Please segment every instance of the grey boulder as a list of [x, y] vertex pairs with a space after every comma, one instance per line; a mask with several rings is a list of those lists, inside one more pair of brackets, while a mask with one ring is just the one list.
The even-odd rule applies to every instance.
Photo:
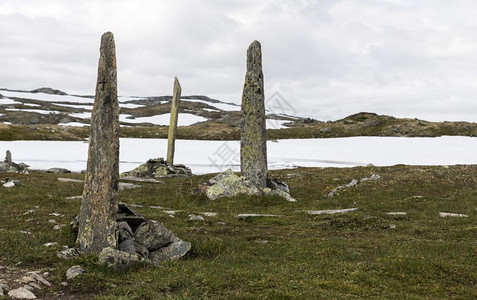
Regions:
[[173, 235], [171, 231], [166, 228], [163, 224], [157, 221], [153, 220], [149, 220], [144, 222], [136, 229], [135, 234], [135, 238], [137, 242], [145, 246], [149, 251], [153, 251], [165, 246], [169, 244], [173, 241]]
[[184, 256], [191, 248], [191, 243], [183, 241], [178, 238], [174, 236], [171, 244], [167, 246], [150, 253], [149, 257], [151, 261], [155, 264], [157, 264], [167, 260], [175, 260], [180, 258]]

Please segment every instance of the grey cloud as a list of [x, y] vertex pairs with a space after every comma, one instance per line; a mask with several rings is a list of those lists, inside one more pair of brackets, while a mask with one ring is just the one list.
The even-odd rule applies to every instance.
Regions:
[[102, 1], [4, 0], [0, 5], [0, 31], [2, 42], [0, 49], [0, 79], [2, 87], [25, 89], [49, 86], [76, 93], [93, 94], [100, 36], [104, 31], [112, 30], [116, 37], [120, 93], [132, 95], [171, 94], [173, 76], [179, 76], [185, 94], [204, 94], [228, 101], [240, 102], [245, 70], [245, 54], [248, 46], [255, 38], [262, 42], [266, 90], [268, 96], [277, 90], [294, 105], [299, 114], [322, 119], [337, 119], [356, 112], [365, 111], [431, 119], [456, 119], [477, 120], [469, 111], [475, 110], [474, 99], [477, 92], [477, 38], [475, 34], [477, 2], [469, 0], [433, 0], [413, 1], [409, 0], [317, 1], [308, 0], [230, 1], [211, 0], [196, 2], [181, 0], [172, 2], [147, 0], [133, 1]]

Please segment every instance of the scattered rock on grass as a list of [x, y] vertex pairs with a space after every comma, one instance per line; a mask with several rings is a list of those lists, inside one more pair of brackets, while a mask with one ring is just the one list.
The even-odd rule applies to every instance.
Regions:
[[0, 296], [4, 296], [8, 289], [8, 285], [1, 280], [0, 281]]
[[77, 265], [70, 267], [66, 272], [67, 281], [68, 280], [70, 280], [81, 274], [86, 273], [86, 270], [80, 266], [78, 265]]
[[207, 217], [216, 217], [217, 215], [217, 213], [213, 212], [205, 212], [201, 213], [201, 214]]
[[385, 214], [389, 215], [398, 216], [403, 215], [407, 215], [407, 213], [405, 212], [389, 212]]
[[469, 216], [465, 214], [453, 213], [443, 212], [439, 212], [439, 216], [442, 217], [462, 217], [466, 218]]
[[16, 299], [37, 299], [36, 295], [31, 291], [24, 287], [22, 287], [15, 289], [11, 290], [8, 292], [8, 296], [9, 296]]
[[78, 251], [74, 248], [67, 248], [57, 253], [57, 255], [58, 257], [64, 259], [71, 259], [79, 256], [79, 255]]
[[138, 188], [142, 187], [140, 185], [136, 185], [131, 183], [127, 183], [121, 182], [119, 184], [119, 191], [120, 191], [127, 189], [131, 189]]
[[344, 213], [346, 213], [358, 210], [358, 208], [348, 208], [350, 209], [345, 209], [327, 210], [308, 210], [307, 213], [311, 215], [331, 214]]
[[380, 176], [376, 174], [372, 174], [370, 177], [366, 177], [359, 180], [354, 179], [350, 182], [347, 184], [339, 186], [335, 188], [328, 193], [328, 197], [332, 197], [338, 192], [345, 189], [356, 186], [357, 184], [361, 182], [372, 181], [376, 181], [381, 179], [381, 177]]
[[242, 220], [244, 220], [248, 218], [267, 217], [282, 217], [282, 215], [268, 214], [260, 214], [253, 213], [249, 214], [239, 214], [235, 217]]
[[60, 177], [59, 179], [58, 177], [58, 181], [62, 182], [75, 183], [83, 183], [84, 181], [85, 180], [74, 179], [68, 178], [64, 178]]
[[14, 187], [15, 185], [13, 181], [9, 181], [5, 183], [4, 182], [3, 187], [8, 188]]
[[187, 215], [189, 216], [189, 220], [194, 221], [203, 221], [205, 220], [204, 217], [201, 217], [203, 216], [192, 214]]
[[51, 168], [46, 171], [49, 173], [62, 174], [71, 173], [71, 171], [67, 169], [63, 168], [58, 168], [54, 167], [56, 168]]

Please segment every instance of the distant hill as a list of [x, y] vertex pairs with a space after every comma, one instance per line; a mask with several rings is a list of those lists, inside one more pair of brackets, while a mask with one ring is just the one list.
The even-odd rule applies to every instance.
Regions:
[[[0, 89], [0, 140], [38, 139], [53, 140], [78, 140], [86, 138], [89, 133], [89, 125], [94, 99], [92, 95], [70, 95], [60, 90], [49, 88], [41, 88], [30, 91]], [[267, 111], [267, 121], [268, 137], [272, 139], [283, 138], [310, 138], [360, 136], [400, 136], [417, 137], [451, 135], [477, 136], [477, 124], [465, 122], [431, 122], [415, 119], [399, 119], [389, 116], [382, 116], [372, 113], [359, 113], [334, 122], [325, 122], [303, 117], [277, 114]], [[240, 113], [240, 105], [228, 103], [201, 95], [181, 96], [178, 138], [228, 140], [239, 139]], [[135, 96], [131, 97], [119, 97], [121, 133], [122, 137], [139, 137], [150, 138], [167, 136], [171, 96], [158, 96], [144, 97]]]

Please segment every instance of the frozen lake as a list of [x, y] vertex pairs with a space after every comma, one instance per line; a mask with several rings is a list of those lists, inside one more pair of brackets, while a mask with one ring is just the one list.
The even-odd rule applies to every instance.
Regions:
[[[343, 167], [364, 166], [371, 163], [377, 166], [389, 166], [398, 164], [419, 165], [438, 165], [477, 164], [477, 138], [454, 136], [446, 136], [435, 138], [362, 137], [319, 139], [296, 139], [280, 140], [276, 142], [268, 142], [268, 159], [269, 169], [280, 169], [300, 166], [313, 167]], [[60, 167], [75, 171], [86, 170], [88, 144], [84, 142], [52, 141], [1, 141], [0, 156], [10, 149], [14, 162], [23, 162], [29, 165], [31, 169], [46, 169], [54, 167]], [[177, 140], [176, 144], [175, 163], [188, 165], [195, 174], [218, 172], [229, 168], [239, 172], [239, 141], [211, 141]], [[166, 157], [167, 139], [132, 139], [126, 138], [120, 140], [120, 171], [124, 172], [132, 169], [151, 158]]]

